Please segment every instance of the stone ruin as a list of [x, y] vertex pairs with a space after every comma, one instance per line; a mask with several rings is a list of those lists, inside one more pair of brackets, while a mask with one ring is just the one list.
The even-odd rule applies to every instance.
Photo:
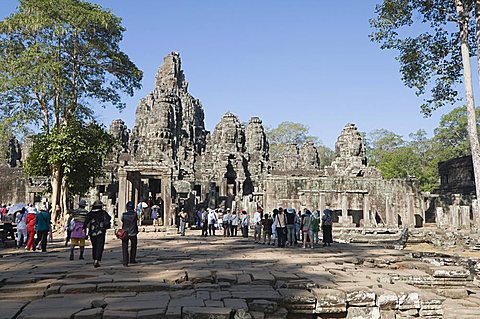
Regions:
[[[261, 119], [253, 116], [246, 125], [230, 111], [225, 114], [212, 132], [206, 131], [204, 123], [204, 113], [201, 102], [189, 93], [179, 54], [174, 52], [164, 57], [164, 62], [157, 72], [154, 89], [138, 103], [133, 130], [129, 130], [122, 120], [114, 120], [108, 129], [118, 142], [113, 152], [105, 162], [105, 177], [96, 180], [96, 187], [89, 194], [92, 200], [98, 198], [103, 200], [112, 215], [123, 212], [127, 201], [146, 201], [149, 205], [158, 204], [161, 208], [164, 225], [173, 225], [176, 213], [184, 207], [192, 216], [198, 207], [244, 209], [251, 213], [260, 208], [268, 212], [277, 207], [293, 207], [298, 210], [305, 208], [323, 210], [326, 204], [330, 204], [337, 224], [347, 228], [374, 228], [423, 227], [428, 218], [429, 200], [419, 192], [418, 180], [413, 178], [384, 180], [376, 168], [368, 166], [364, 139], [354, 124], [349, 123], [343, 129], [335, 144], [335, 158], [331, 165], [322, 168], [316, 147], [311, 141], [301, 145], [286, 145], [280, 161], [272, 161], [269, 156], [269, 143]], [[33, 201], [41, 185], [30, 178], [30, 185], [5, 186], [2, 201]], [[10, 166], [18, 165], [21, 151], [28, 154], [28, 148], [24, 150], [13, 142]], [[463, 211], [462, 216], [473, 226], [473, 218]], [[445, 223], [445, 218], [438, 219]]]

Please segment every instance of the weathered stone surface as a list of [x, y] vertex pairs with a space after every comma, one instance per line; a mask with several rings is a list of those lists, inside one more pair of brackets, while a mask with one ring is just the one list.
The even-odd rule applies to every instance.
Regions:
[[400, 292], [398, 295], [398, 301], [399, 309], [401, 310], [420, 309], [421, 305], [418, 293]]
[[277, 302], [265, 300], [253, 300], [248, 304], [248, 308], [250, 311], [254, 311], [266, 313], [273, 313], [277, 311], [278, 307], [278, 306]]
[[203, 307], [184, 307], [182, 313], [182, 318], [187, 319], [230, 319], [232, 312], [232, 308], [225, 308]]
[[103, 309], [101, 308], [94, 308], [92, 309], [84, 310], [79, 312], [74, 315], [74, 319], [102, 319], [103, 311]]
[[316, 296], [317, 300], [316, 304], [315, 313], [319, 314], [338, 313], [346, 312], [346, 296], [345, 292], [339, 290], [331, 289], [313, 289], [312, 292]]
[[233, 310], [248, 309], [248, 307], [246, 301], [243, 299], [237, 299], [225, 298], [227, 299], [223, 299], [223, 300], [225, 307], [233, 309]]
[[383, 289], [375, 289], [376, 297], [377, 295], [376, 302], [376, 306], [383, 310], [393, 310], [398, 309], [398, 297], [396, 293], [395, 292]]
[[110, 310], [106, 309], [103, 314], [103, 319], [136, 319], [137, 317], [137, 312], [133, 312], [121, 311]]
[[94, 284], [79, 284], [77, 285], [65, 285], [60, 287], [60, 293], [63, 294], [82, 293], [88, 293], [96, 291], [96, 287], [98, 287]]
[[27, 302], [17, 301], [0, 300], [0, 318], [3, 319], [7, 319], [14, 318], [17, 313], [19, 313], [22, 308]]
[[353, 287], [349, 288], [342, 288], [342, 290], [346, 292], [346, 298], [348, 306], [356, 306], [371, 307], [375, 306], [376, 299], [376, 295], [373, 291], [368, 288], [364, 287]]
[[380, 309], [377, 307], [349, 307], [347, 313], [347, 319], [380, 319]]

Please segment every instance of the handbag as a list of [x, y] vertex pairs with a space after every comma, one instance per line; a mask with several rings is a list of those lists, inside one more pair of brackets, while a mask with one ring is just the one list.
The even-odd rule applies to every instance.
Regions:
[[115, 233], [116, 237], [119, 239], [123, 240], [127, 239], [128, 235], [128, 232], [126, 230], [122, 229], [118, 229]]

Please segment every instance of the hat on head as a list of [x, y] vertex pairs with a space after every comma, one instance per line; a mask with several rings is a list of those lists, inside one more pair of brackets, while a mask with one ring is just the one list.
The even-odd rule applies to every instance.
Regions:
[[230, 211], [230, 208], [227, 208], [226, 211]]
[[87, 204], [86, 200], [82, 199], [79, 201], [79, 207], [86, 207], [87, 205]]
[[126, 209], [129, 210], [133, 210], [134, 208], [134, 203], [132, 201], [128, 201], [126, 204]]
[[103, 201], [97, 200], [92, 204], [93, 209], [94, 208], [102, 208], [104, 204], [101, 202]]
[[287, 209], [287, 213], [291, 214], [295, 213], [295, 209], [290, 207], [290, 208]]

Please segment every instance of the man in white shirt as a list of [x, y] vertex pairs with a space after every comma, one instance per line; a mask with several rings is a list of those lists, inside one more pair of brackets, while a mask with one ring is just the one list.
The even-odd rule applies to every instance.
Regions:
[[254, 237], [255, 243], [260, 243], [261, 241], [261, 230], [262, 232], [261, 217], [262, 217], [260, 212], [259, 210], [261, 209], [257, 209], [257, 210], [254, 214], [253, 218], [253, 222], [255, 229]]

